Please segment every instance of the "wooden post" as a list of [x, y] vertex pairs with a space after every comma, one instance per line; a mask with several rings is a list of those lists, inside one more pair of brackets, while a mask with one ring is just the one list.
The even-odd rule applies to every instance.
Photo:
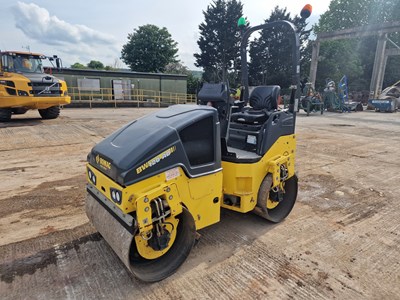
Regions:
[[386, 33], [384, 34], [380, 34], [378, 40], [375, 56], [374, 64], [371, 81], [370, 86], [370, 98], [377, 98], [379, 94], [379, 82], [382, 82], [384, 74], [383, 73], [384, 70], [383, 65], [385, 61], [385, 51], [387, 38], [387, 34]]
[[312, 87], [315, 88], [316, 74], [317, 74], [318, 60], [320, 46], [320, 42], [318, 39], [314, 41], [312, 45], [312, 58], [310, 68], [309, 82], [313, 83], [312, 84]]

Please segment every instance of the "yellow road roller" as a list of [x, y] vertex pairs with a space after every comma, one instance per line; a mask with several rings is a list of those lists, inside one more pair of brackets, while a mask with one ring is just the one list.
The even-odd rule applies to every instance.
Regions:
[[[254, 212], [272, 222], [280, 222], [290, 213], [296, 201], [298, 186], [294, 163], [296, 146], [295, 129], [297, 93], [299, 78], [299, 39], [294, 25], [286, 21], [276, 21], [247, 29], [243, 34], [241, 51], [242, 67], [242, 85], [241, 100], [235, 103], [229, 97], [228, 84], [204, 84], [198, 95], [199, 105], [174, 105], [133, 121], [118, 130], [96, 145], [88, 155], [86, 212], [89, 219], [126, 266], [136, 277], [145, 282], [159, 281], [173, 274], [186, 259], [194, 245], [197, 231], [220, 221], [221, 208], [233, 210], [239, 213]], [[247, 66], [246, 47], [250, 34], [257, 30], [273, 28], [282, 27], [291, 33], [293, 68], [290, 107], [285, 110], [278, 110], [277, 102], [280, 92], [280, 86], [259, 86], [249, 88]]]

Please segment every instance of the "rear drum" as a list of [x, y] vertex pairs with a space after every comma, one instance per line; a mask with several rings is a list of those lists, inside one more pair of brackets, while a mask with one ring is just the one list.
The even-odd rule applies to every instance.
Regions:
[[257, 214], [270, 221], [274, 223], [280, 222], [288, 216], [292, 209], [296, 201], [298, 188], [298, 179], [296, 175], [292, 176], [284, 182], [284, 189], [283, 198], [280, 202], [278, 199], [277, 193], [271, 190], [272, 184], [272, 178], [271, 174], [268, 174], [261, 183], [260, 188], [258, 194], [257, 205], [254, 211]]

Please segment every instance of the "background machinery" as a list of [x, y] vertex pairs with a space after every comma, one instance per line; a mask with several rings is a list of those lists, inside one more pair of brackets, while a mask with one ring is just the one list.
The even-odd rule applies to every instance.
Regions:
[[348, 82], [347, 77], [345, 74], [340, 80], [337, 89], [337, 94], [336, 91], [336, 86], [334, 81], [330, 79], [326, 79], [326, 86], [324, 90], [323, 98], [325, 107], [328, 111], [341, 112], [362, 111], [364, 106], [359, 102], [349, 100], [348, 86]]
[[[133, 121], [112, 134], [94, 147], [88, 155], [86, 212], [90, 220], [126, 266], [138, 278], [147, 282], [159, 281], [173, 274], [188, 256], [194, 244], [197, 231], [220, 221], [221, 207], [241, 213], [254, 212], [272, 222], [280, 222], [290, 213], [296, 200], [298, 185], [294, 167], [296, 141], [295, 132], [297, 88], [299, 84], [299, 39], [294, 25], [286, 21], [277, 21], [250, 28], [243, 33], [241, 47], [242, 71], [242, 92], [243, 108], [233, 113], [227, 84], [205, 84], [197, 96], [202, 105], [175, 105]], [[280, 91], [280, 86], [257, 86], [249, 93], [246, 47], [250, 35], [256, 30], [281, 28], [290, 33], [293, 61], [291, 95], [289, 109], [277, 110], [277, 101]]]
[[370, 99], [368, 100], [368, 104], [372, 106], [375, 110], [376, 111], [389, 112], [393, 112], [397, 111], [400, 107], [400, 81], [399, 81], [394, 84], [393, 85], [386, 88], [381, 92], [377, 99]]
[[71, 99], [67, 94], [67, 87], [65, 81], [59, 79], [49, 74], [45, 74], [42, 62], [45, 58], [56, 62], [57, 68], [61, 68], [61, 60], [56, 57], [47, 57], [41, 54], [24, 52], [4, 51], [0, 53], [0, 122], [10, 121], [12, 114], [23, 114], [29, 109], [38, 109], [40, 114], [43, 119], [52, 119], [57, 118], [60, 112], [60, 105], [69, 104]]
[[301, 107], [307, 114], [308, 117], [310, 113], [311, 112], [317, 112], [319, 111], [322, 115], [324, 111], [324, 103], [319, 93], [315, 91], [316, 90], [312, 87], [312, 83], [308, 82], [307, 82], [304, 87], [305, 93], [304, 91], [305, 95], [300, 98], [299, 106], [299, 110]]

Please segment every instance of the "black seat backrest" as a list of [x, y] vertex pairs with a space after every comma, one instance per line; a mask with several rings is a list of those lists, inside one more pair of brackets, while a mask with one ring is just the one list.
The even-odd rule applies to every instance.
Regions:
[[280, 94], [280, 86], [276, 85], [272, 85], [270, 86], [258, 86], [254, 88], [250, 96], [249, 103], [250, 101], [250, 106], [257, 110], [262, 109], [266, 109], [267, 111], [271, 111], [277, 109], [278, 98]]
[[204, 83], [201, 89], [198, 94], [198, 100], [199, 100], [201, 104], [207, 104], [207, 102], [220, 102], [227, 103], [228, 99], [228, 91], [227, 86], [223, 83]]

